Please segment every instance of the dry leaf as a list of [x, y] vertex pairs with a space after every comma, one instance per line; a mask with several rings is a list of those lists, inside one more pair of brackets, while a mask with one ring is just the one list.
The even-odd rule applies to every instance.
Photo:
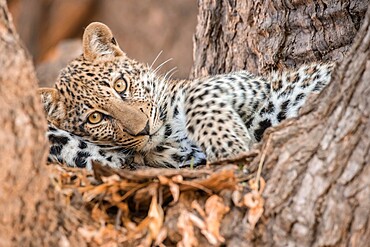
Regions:
[[213, 245], [217, 244], [219, 242], [224, 242], [225, 240], [220, 234], [219, 229], [220, 231], [221, 222], [225, 214], [229, 211], [229, 207], [225, 206], [223, 202], [222, 198], [216, 195], [211, 195], [207, 200], [205, 204], [205, 210], [203, 210], [201, 206], [195, 199], [192, 203], [192, 207], [196, 210], [203, 219], [200, 218], [193, 214], [189, 214], [189, 218], [191, 219], [192, 223], [200, 229], [202, 234], [206, 237], [209, 243]]
[[201, 217], [206, 218], [206, 214], [202, 207], [201, 206], [198, 202], [199, 201], [194, 200], [191, 205], [193, 209], [194, 209], [199, 213]]
[[232, 196], [233, 197], [231, 197], [234, 204], [235, 205], [239, 207], [243, 206], [243, 204], [241, 200], [242, 200], [242, 193], [240, 191], [236, 190], [234, 192], [233, 190]]
[[[184, 209], [176, 214], [175, 224], [177, 224], [175, 231], [181, 235], [182, 239], [177, 246], [199, 246], [198, 240], [195, 236], [200, 232], [212, 243], [220, 244], [223, 239], [219, 234], [220, 222], [226, 211], [225, 205], [212, 195], [226, 189], [236, 190], [237, 182], [235, 172], [238, 167], [225, 165], [220, 169], [207, 170], [203, 169], [196, 170], [146, 169], [134, 171], [120, 170], [103, 167], [94, 170], [94, 172], [101, 170], [99, 174], [88, 172], [84, 170], [65, 167], [55, 166], [51, 179], [56, 191], [68, 202], [78, 215], [79, 220], [85, 224], [90, 218], [91, 227], [84, 225], [77, 230], [91, 245], [106, 246], [126, 246], [132, 243], [145, 246], [152, 244], [163, 246], [163, 241], [172, 237], [167, 234], [173, 230], [164, 226], [164, 213], [160, 202], [166, 202], [166, 210], [174, 203], [193, 203], [194, 214]], [[210, 197], [205, 205], [201, 205], [192, 199], [199, 197], [193, 195], [181, 202], [181, 193], [186, 192], [195, 192], [200, 190], [206, 192]], [[173, 201], [169, 205], [168, 203], [172, 196]]]
[[206, 230], [201, 230], [201, 232], [206, 238], [210, 244], [215, 245], [218, 243], [216, 236], [214, 235], [210, 232]]
[[172, 195], [173, 199], [172, 205], [178, 201], [180, 193], [180, 186], [176, 183], [181, 182], [183, 181], [182, 176], [175, 176], [170, 179], [164, 176], [159, 175], [158, 178], [161, 185], [165, 185], [169, 186], [170, 191]]
[[189, 212], [185, 211], [182, 211], [178, 219], [177, 226], [179, 232], [182, 236], [182, 237], [181, 241], [177, 243], [177, 247], [189, 247], [198, 246], [198, 241], [195, 237], [194, 231], [194, 227], [191, 220], [189, 216]]
[[153, 195], [148, 214], [148, 217], [150, 217], [149, 230], [150, 236], [151, 234], [151, 239], [154, 240], [156, 239], [163, 225], [164, 219], [164, 215], [162, 207], [158, 204], [157, 195]]
[[206, 230], [207, 226], [206, 228], [206, 223], [200, 218], [194, 214], [190, 213], [188, 214], [189, 218], [195, 226], [202, 230]]
[[263, 207], [264, 205], [264, 200], [261, 195], [252, 191], [253, 192], [247, 193], [244, 197], [244, 204], [249, 208], [247, 220], [253, 230], [253, 227], [254, 229], [255, 225], [258, 221], [262, 215], [264, 211]]
[[180, 193], [180, 187], [179, 185], [172, 182], [170, 182], [169, 185], [170, 191], [173, 197], [173, 203], [176, 203], [178, 201]]
[[254, 180], [249, 181], [250, 186], [252, 189], [252, 191], [248, 193], [243, 197], [243, 201], [244, 205], [248, 207], [249, 209], [247, 217], [249, 225], [253, 230], [255, 226], [258, 221], [262, 215], [264, 211], [263, 207], [264, 205], [264, 200], [262, 196], [263, 191], [265, 187], [265, 182], [263, 178], [261, 176], [259, 186], [258, 185]]
[[228, 206], [225, 205], [222, 198], [216, 195], [212, 195], [212, 196], [208, 198], [205, 204], [205, 210], [207, 215], [206, 220], [207, 226], [207, 230], [214, 236], [215, 236], [218, 241], [223, 242], [226, 240], [220, 235], [219, 229], [220, 231], [221, 222], [225, 214], [230, 210]]
[[156, 239], [155, 240], [154, 244], [155, 246], [159, 246], [162, 245], [163, 242], [167, 237], [168, 232], [166, 227], [162, 227], [162, 228], [158, 234]]

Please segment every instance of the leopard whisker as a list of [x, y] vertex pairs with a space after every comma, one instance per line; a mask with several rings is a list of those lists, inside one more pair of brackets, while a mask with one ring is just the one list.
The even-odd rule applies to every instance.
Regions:
[[169, 81], [171, 80], [173, 75], [178, 71], [177, 67], [173, 67], [175, 68], [172, 68], [169, 72], [167, 77], [166, 80]]
[[170, 58], [166, 60], [157, 66], [156, 69], [153, 70], [154, 73], [158, 72], [164, 65], [173, 60], [173, 58]]
[[174, 67], [168, 71], [166, 73], [164, 76], [164, 80], [166, 81], [170, 79], [170, 78], [173, 74], [173, 72], [177, 72], [177, 67], [176, 66]]
[[150, 71], [151, 70], [153, 66], [163, 52], [163, 50], [161, 50], [157, 55], [149, 67]]
[[166, 97], [164, 97], [166, 94], [167, 89], [169, 85], [167, 82], [173, 75], [176, 71], [177, 67], [173, 67], [173, 68], [166, 72], [164, 76], [163, 75], [159, 81], [160, 86], [158, 86], [159, 92], [160, 93], [154, 93], [155, 96], [157, 96], [159, 104], [160, 106], [166, 99]]

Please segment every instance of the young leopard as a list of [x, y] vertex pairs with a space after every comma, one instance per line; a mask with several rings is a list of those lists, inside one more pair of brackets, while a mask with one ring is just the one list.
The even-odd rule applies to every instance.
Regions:
[[165, 75], [158, 75], [158, 70], [129, 58], [119, 47], [109, 28], [101, 23], [91, 23], [86, 29], [83, 36], [83, 54], [71, 62], [66, 68], [62, 70], [54, 88], [43, 88], [39, 90], [50, 126], [48, 134], [51, 145], [49, 159], [66, 163], [71, 166], [86, 167], [90, 168], [92, 159], [113, 167], [133, 167], [140, 165], [163, 167], [179, 167], [202, 164], [232, 157], [249, 150], [253, 144], [260, 140], [266, 128], [276, 125], [287, 118], [296, 117], [309, 94], [320, 92], [329, 81], [333, 65], [323, 64], [314, 64], [303, 66], [296, 71], [276, 73], [265, 79], [242, 71], [191, 80], [171, 80]]

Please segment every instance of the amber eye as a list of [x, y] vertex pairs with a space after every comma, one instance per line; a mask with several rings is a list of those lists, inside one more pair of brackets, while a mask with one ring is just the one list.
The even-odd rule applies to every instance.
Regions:
[[103, 117], [102, 113], [97, 112], [93, 112], [93, 113], [89, 115], [88, 119], [89, 123], [94, 124], [96, 124], [102, 121]]
[[119, 93], [124, 93], [126, 91], [127, 87], [127, 83], [124, 79], [120, 78], [116, 80], [114, 84], [114, 89]]

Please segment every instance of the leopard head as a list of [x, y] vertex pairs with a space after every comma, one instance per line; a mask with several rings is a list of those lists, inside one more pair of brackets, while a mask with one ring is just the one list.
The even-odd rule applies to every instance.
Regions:
[[87, 27], [83, 35], [83, 54], [71, 62], [61, 71], [54, 88], [40, 88], [39, 90], [46, 114], [48, 122], [57, 127], [81, 136], [97, 144], [112, 146], [120, 146], [129, 150], [146, 151], [156, 146], [164, 137], [163, 119], [160, 112], [160, 106], [163, 99], [161, 82], [148, 65], [140, 63], [130, 58], [121, 50], [110, 29], [102, 23], [94, 22]]

